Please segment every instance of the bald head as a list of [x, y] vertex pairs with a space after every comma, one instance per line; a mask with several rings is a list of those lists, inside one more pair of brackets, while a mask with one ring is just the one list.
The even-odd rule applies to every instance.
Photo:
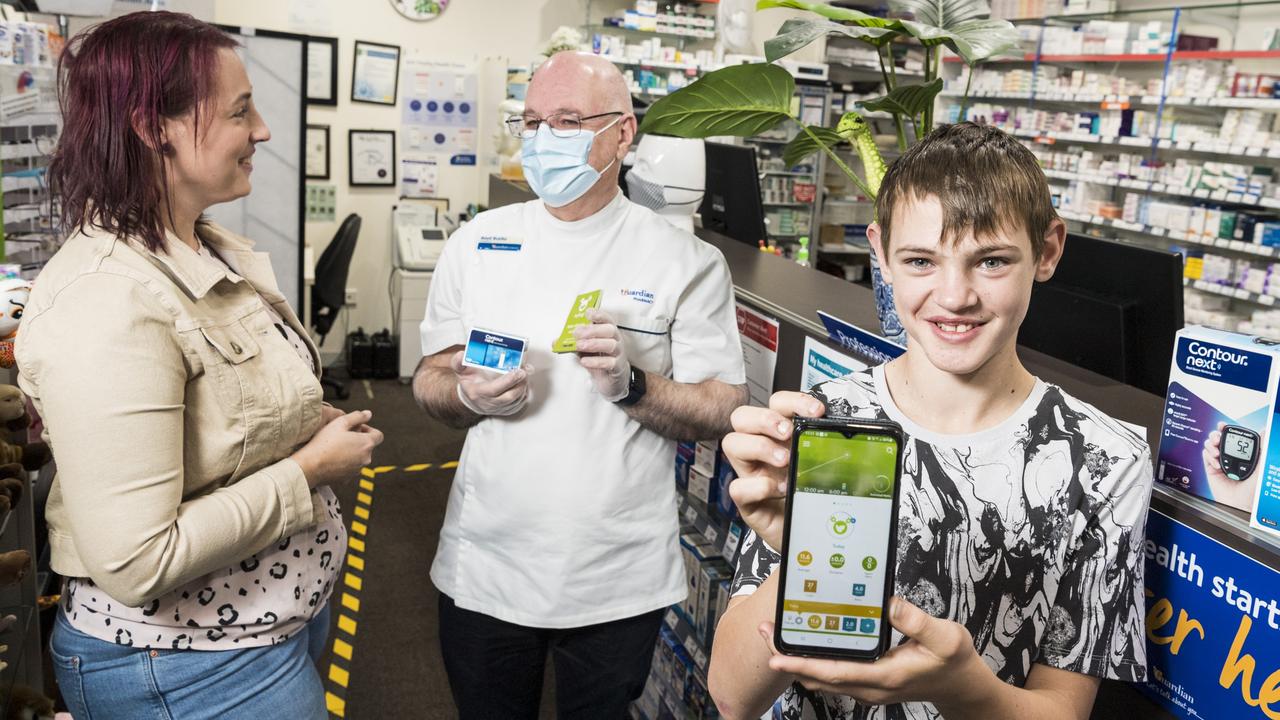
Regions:
[[624, 77], [611, 61], [596, 55], [571, 51], [564, 51], [555, 54], [537, 69], [531, 80], [526, 99], [526, 110], [544, 116], [558, 112], [573, 111], [585, 116], [606, 112], [624, 112], [631, 115], [631, 96]]

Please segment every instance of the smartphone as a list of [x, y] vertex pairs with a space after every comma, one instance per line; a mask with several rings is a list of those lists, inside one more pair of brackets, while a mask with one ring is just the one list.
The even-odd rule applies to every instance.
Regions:
[[888, 651], [892, 628], [888, 621], [889, 601], [893, 593], [903, 432], [896, 422], [795, 418], [792, 445], [792, 457], [786, 499], [779, 596], [775, 620], [774, 644], [783, 654], [871, 661]]

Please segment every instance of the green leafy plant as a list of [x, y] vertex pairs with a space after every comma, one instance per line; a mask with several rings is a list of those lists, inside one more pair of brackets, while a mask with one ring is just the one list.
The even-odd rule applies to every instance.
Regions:
[[[690, 138], [757, 135], [792, 119], [801, 129], [784, 149], [783, 159], [791, 167], [821, 151], [869, 198], [875, 199], [887, 165], [861, 112], [846, 112], [834, 128], [801, 124], [791, 109], [796, 83], [789, 72], [773, 63], [825, 36], [844, 36], [875, 49], [887, 94], [860, 102], [863, 112], [889, 112], [894, 122], [899, 151], [931, 131], [934, 125], [934, 104], [943, 84], [940, 74], [943, 46], [951, 50], [968, 65], [970, 83], [975, 66], [1018, 48], [1017, 30], [1007, 21], [989, 19], [990, 9], [985, 0], [888, 0], [890, 17], [877, 17], [856, 10], [800, 0], [758, 0], [756, 9], [785, 8], [807, 11], [812, 17], [787, 19], [774, 37], [765, 42], [766, 63], [732, 66], [713, 71], [690, 85], [654, 103], [647, 111], [639, 131]], [[893, 51], [897, 45], [913, 45], [924, 50], [924, 77], [921, 83], [898, 82]], [[887, 335], [901, 338], [888, 287], [883, 288], [874, 256], [873, 275], [882, 326]], [[835, 151], [844, 144], [852, 146], [861, 161], [863, 173], [858, 175]], [[970, 88], [967, 83], [960, 107], [963, 116]]]
[[[693, 138], [757, 135], [795, 118], [790, 107], [796, 84], [788, 71], [773, 63], [825, 36], [838, 35], [864, 43], [876, 50], [887, 94], [860, 103], [863, 112], [888, 112], [894, 120], [899, 150], [905, 150], [913, 138], [924, 137], [934, 126], [934, 100], [943, 87], [939, 73], [943, 46], [953, 50], [971, 68], [1018, 47], [1017, 30], [1009, 22], [989, 19], [990, 10], [985, 0], [889, 0], [890, 18], [876, 17], [856, 10], [801, 0], [758, 0], [757, 9], [788, 8], [807, 11], [815, 17], [789, 19], [765, 45], [766, 63], [731, 66], [707, 74], [696, 82], [651, 105], [639, 131]], [[850, 111], [835, 128], [804, 125], [784, 151], [784, 161], [792, 166], [818, 152], [825, 153], [865, 195], [874, 199], [885, 164], [875, 143], [857, 142], [863, 131], [854, 132], [851, 125], [862, 113]], [[923, 82], [899, 83], [893, 58], [893, 47], [904, 43], [923, 47], [925, 55]], [[863, 165], [863, 176], [853, 171], [834, 151], [842, 144], [853, 145]], [[967, 85], [961, 107], [967, 104]]]

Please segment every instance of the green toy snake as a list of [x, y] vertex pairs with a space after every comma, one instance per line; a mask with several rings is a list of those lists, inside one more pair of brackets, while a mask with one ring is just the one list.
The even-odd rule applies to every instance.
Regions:
[[841, 117], [835, 132], [844, 140], [853, 146], [863, 164], [866, 184], [873, 194], [877, 194], [884, 176], [887, 170], [887, 166], [876, 145], [870, 126], [857, 112], [847, 112]]

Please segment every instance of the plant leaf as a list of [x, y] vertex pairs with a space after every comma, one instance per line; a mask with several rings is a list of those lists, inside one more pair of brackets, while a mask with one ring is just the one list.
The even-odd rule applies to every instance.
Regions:
[[963, 22], [953, 28], [953, 32], [967, 42], [972, 49], [972, 58], [964, 58], [971, 64], [994, 58], [1020, 49], [1020, 41], [1015, 28], [1004, 20], [978, 19]]
[[783, 160], [785, 166], [789, 168], [799, 164], [815, 153], [823, 151], [823, 145], [831, 149], [845, 141], [843, 138], [832, 129], [811, 125], [807, 128], [817, 137], [818, 141], [802, 130], [784, 147]]
[[726, 67], [707, 74], [692, 84], [654, 103], [647, 111], [638, 131], [689, 138], [701, 138], [720, 135], [746, 137], [769, 130], [784, 120], [791, 118], [791, 104], [795, 86], [794, 79], [788, 71], [776, 65], [756, 63]]
[[972, 65], [1016, 47], [1019, 41], [1017, 30], [1007, 21], [989, 19], [990, 9], [985, 0], [889, 0], [889, 7], [893, 13], [910, 13], [914, 19], [899, 21], [905, 31], [929, 47], [944, 43], [962, 57], [967, 64]]
[[805, 10], [836, 21], [864, 27], [880, 27], [901, 30], [901, 25], [899, 21], [870, 15], [853, 9], [836, 7], [823, 3], [813, 2], [806, 2], [802, 0], [758, 0], [756, 10], [776, 8], [785, 8]]
[[819, 38], [831, 34], [838, 34], [879, 47], [891, 41], [898, 33], [890, 28], [847, 25], [821, 19], [811, 19], [793, 18], [786, 21], [775, 36], [764, 43], [766, 59], [771, 62], [790, 54]]
[[943, 85], [943, 78], [935, 78], [931, 83], [924, 84], [900, 85], [887, 95], [871, 100], [863, 101], [858, 104], [869, 111], [884, 111], [912, 118], [916, 117], [925, 111], [933, 103], [936, 96], [941, 90]]
[[896, 13], [911, 13], [912, 19], [919, 23], [945, 29], [950, 29], [967, 20], [976, 20], [980, 18], [991, 17], [991, 6], [986, 4], [986, 0], [889, 0], [889, 9]]

